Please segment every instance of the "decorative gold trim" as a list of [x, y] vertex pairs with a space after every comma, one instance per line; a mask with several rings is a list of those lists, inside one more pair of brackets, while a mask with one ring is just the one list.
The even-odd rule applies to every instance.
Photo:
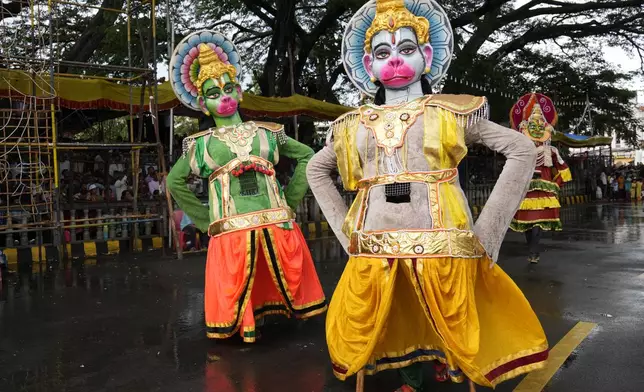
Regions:
[[481, 258], [487, 253], [473, 232], [455, 229], [433, 229], [430, 230], [373, 231], [369, 232], [357, 231], [351, 233], [349, 251], [352, 256], [368, 257], [423, 258], [454, 257], [459, 258]]
[[381, 175], [361, 180], [357, 184], [358, 189], [363, 189], [372, 187], [378, 185], [383, 185], [395, 183], [420, 182], [423, 183], [438, 183], [449, 182], [455, 180], [458, 174], [458, 169], [447, 169], [445, 170], [423, 172], [406, 172], [393, 175]]
[[443, 222], [441, 210], [440, 205], [440, 194], [439, 183], [428, 183], [429, 193], [430, 212], [432, 219], [432, 227], [438, 229], [443, 227]]
[[527, 221], [514, 219], [511, 221], [513, 222], [521, 224], [541, 223], [556, 222], [560, 222], [561, 219], [559, 218], [554, 218], [550, 219], [540, 219]]
[[[401, 357], [418, 350], [439, 351], [444, 354], [444, 350], [437, 348], [434, 346], [413, 346], [413, 348], [402, 351], [398, 353], [386, 353], [376, 359], [371, 358], [364, 369], [366, 375], [373, 375], [381, 371], [386, 370], [397, 369], [406, 367], [414, 363], [423, 362], [427, 362], [436, 360], [448, 366], [449, 369], [452, 373], [458, 371], [462, 373], [458, 376], [449, 375], [452, 382], [461, 383], [465, 380], [465, 375], [460, 368], [453, 369], [444, 356], [434, 354], [430, 355], [420, 355], [409, 360], [377, 365], [376, 361], [385, 358], [392, 358]], [[337, 372], [334, 368], [333, 373], [338, 379], [343, 380], [350, 376], [350, 375]], [[337, 366], [347, 369], [348, 366], [335, 364]]]
[[426, 102], [430, 100], [432, 96], [426, 96], [400, 105], [389, 107], [366, 105], [359, 108], [360, 117], [360, 121], [372, 134], [376, 142], [377, 146], [383, 148], [386, 155], [389, 156], [393, 155], [394, 151], [404, 145], [405, 136], [408, 130], [415, 122], [418, 117], [424, 113]]
[[274, 209], [262, 210], [240, 215], [236, 215], [231, 217], [227, 217], [211, 223], [208, 230], [209, 235], [212, 237], [235, 231], [252, 229], [270, 224], [277, 224], [291, 221], [295, 219], [295, 215], [291, 209], [285, 208], [276, 208]]
[[256, 321], [270, 315], [282, 315], [288, 317], [290, 317], [291, 313], [289, 311], [285, 310], [265, 310], [267, 311], [262, 311], [262, 312], [255, 315], [254, 316]]
[[461, 94], [456, 95], [444, 94], [432, 95], [430, 100], [426, 102], [426, 106], [430, 106], [439, 107], [458, 115], [469, 115], [485, 107], [487, 103], [487, 98], [483, 97]]
[[229, 217], [231, 212], [230, 209], [230, 205], [233, 201], [230, 195], [230, 178], [227, 174], [221, 177], [221, 189], [222, 211], [222, 219]]
[[[275, 247], [275, 241], [269, 227], [269, 239], [273, 248], [273, 253], [275, 257], [275, 261], [278, 266], [278, 271], [275, 271], [271, 258], [264, 232], [262, 231], [261, 235], [263, 240], [261, 241], [265, 259], [273, 281], [275, 288], [278, 292], [283, 302], [288, 308], [288, 304], [293, 304], [293, 299], [286, 281], [281, 270], [279, 256]], [[288, 298], [284, 298], [284, 293], [280, 289], [280, 285], [278, 280], [277, 273], [279, 273], [284, 290]]]
[[267, 130], [274, 133], [280, 132], [284, 130], [284, 125], [282, 124], [270, 122], [254, 121], [255, 124], [259, 127]]
[[[310, 318], [323, 313], [327, 311], [328, 309], [328, 304], [323, 307], [303, 314], [298, 314], [294, 315], [299, 319], [303, 319]], [[325, 301], [325, 299], [321, 301], [321, 302]], [[312, 306], [314, 305], [310, 305], [308, 306]]]

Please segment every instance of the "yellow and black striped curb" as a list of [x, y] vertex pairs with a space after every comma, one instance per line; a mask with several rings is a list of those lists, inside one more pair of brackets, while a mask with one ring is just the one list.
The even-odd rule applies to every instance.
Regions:
[[562, 199], [562, 205], [572, 205], [590, 203], [591, 199], [590, 195], [577, 195], [575, 196], [566, 196], [566, 197]]
[[305, 238], [310, 239], [314, 239], [320, 237], [326, 236], [332, 234], [327, 221], [322, 221], [320, 222], [310, 222], [302, 225], [302, 230]]
[[[115, 255], [130, 252], [130, 239], [124, 240], [94, 241], [70, 244], [65, 244], [67, 256], [73, 259], [80, 259], [91, 258], [104, 255]], [[11, 248], [7, 248], [1, 249], [7, 258], [9, 264], [36, 262], [42, 260], [53, 261], [58, 259], [58, 249], [52, 245]], [[163, 237], [153, 237], [151, 238], [136, 239], [133, 250], [136, 252], [145, 252], [163, 248]]]

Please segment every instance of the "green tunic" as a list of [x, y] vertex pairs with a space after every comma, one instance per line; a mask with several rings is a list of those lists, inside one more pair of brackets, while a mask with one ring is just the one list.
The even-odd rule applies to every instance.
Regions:
[[[303, 198], [308, 188], [305, 172], [307, 164], [314, 154], [311, 148], [288, 137], [283, 132], [283, 126], [271, 123], [247, 122], [235, 126], [213, 129], [188, 137], [184, 143], [184, 154], [176, 163], [167, 177], [167, 188], [179, 206], [191, 219], [199, 230], [205, 233], [212, 222], [228, 217], [274, 208], [287, 204], [294, 212]], [[249, 171], [240, 178], [230, 174], [230, 168], [234, 169], [239, 161], [245, 162], [258, 157], [274, 165], [278, 163], [280, 155], [296, 160], [297, 165], [293, 176], [284, 192], [274, 177], [255, 171]], [[204, 206], [186, 184], [188, 178], [191, 173], [203, 178], [210, 177], [209, 186], [209, 207]], [[250, 179], [252, 190], [249, 194], [247, 187], [249, 176], [255, 177]]]

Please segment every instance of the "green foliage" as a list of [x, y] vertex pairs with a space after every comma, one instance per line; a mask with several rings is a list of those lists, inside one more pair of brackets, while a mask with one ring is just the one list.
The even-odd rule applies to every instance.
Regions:
[[[557, 105], [559, 116], [558, 130], [564, 132], [572, 132], [583, 135], [611, 135], [614, 130], [618, 137], [634, 145], [637, 141], [637, 132], [644, 125], [633, 117], [633, 110], [636, 93], [623, 87], [633, 79], [634, 75], [619, 72], [600, 55], [589, 55], [581, 50], [568, 53], [568, 58], [524, 49], [496, 63], [484, 56], [477, 56], [469, 68], [458, 63], [451, 73], [455, 77], [486, 84], [488, 89], [496, 88], [496, 92], [488, 94], [491, 108], [491, 120], [500, 123], [507, 123], [509, 119], [509, 110], [519, 96], [532, 91], [540, 92], [552, 98], [555, 102], [566, 103]], [[445, 87], [445, 93], [464, 93], [478, 95], [487, 94], [473, 87], [452, 83]], [[581, 121], [585, 110], [587, 95], [592, 105], [590, 115], [592, 119], [592, 129], [588, 121]], [[503, 97], [501, 93], [508, 93], [511, 97]]]
[[129, 139], [127, 117], [122, 117], [99, 122], [94, 124], [90, 127], [74, 135], [74, 140], [78, 142], [86, 141], [91, 142], [96, 142], [98, 141], [108, 143], [128, 142]]
[[199, 128], [198, 119], [189, 117], [175, 116], [174, 121], [175, 121], [174, 126], [174, 131], [175, 135], [180, 135], [187, 136], [198, 132]]

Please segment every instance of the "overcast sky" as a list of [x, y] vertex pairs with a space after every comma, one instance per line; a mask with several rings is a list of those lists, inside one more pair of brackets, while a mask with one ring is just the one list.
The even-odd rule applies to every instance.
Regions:
[[[604, 53], [606, 60], [622, 70], [623, 71], [628, 72], [635, 71], [641, 68], [641, 65], [639, 57], [636, 53], [630, 53], [620, 48], [610, 47], [604, 48]], [[628, 88], [643, 92], [641, 95], [640, 93], [641, 98], [640, 102], [644, 103], [644, 82], [644, 78], [640, 77], [628, 86]], [[515, 7], [519, 7], [532, 0], [516, 0]], [[577, 2], [585, 2], [583, 1], [574, 1]]]

